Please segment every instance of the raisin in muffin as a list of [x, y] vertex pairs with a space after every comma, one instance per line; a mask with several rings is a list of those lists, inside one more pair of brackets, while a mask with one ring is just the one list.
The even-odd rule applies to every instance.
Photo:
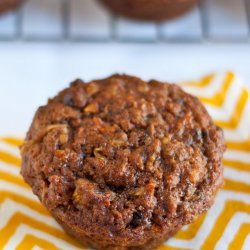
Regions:
[[0, 0], [0, 14], [2, 14], [6, 12], [14, 9], [19, 7], [23, 2], [25, 0]]
[[207, 211], [212, 204], [215, 196], [223, 181], [222, 156], [225, 148], [222, 130], [215, 125], [205, 109], [198, 99], [186, 93], [177, 85], [159, 82], [154, 80], [148, 82], [126, 75], [114, 75], [106, 79], [87, 83], [77, 80], [42, 107], [38, 109], [26, 137], [25, 142], [21, 149], [22, 161], [21, 174], [45, 206], [68, 233], [83, 243], [98, 249], [154, 249], [174, 234], [183, 226], [190, 223], [201, 214]]
[[192, 9], [197, 4], [198, 0], [101, 0], [102, 3], [112, 10], [115, 14], [137, 19], [147, 20], [152, 21], [162, 21], [167, 19], [171, 19], [182, 15]]

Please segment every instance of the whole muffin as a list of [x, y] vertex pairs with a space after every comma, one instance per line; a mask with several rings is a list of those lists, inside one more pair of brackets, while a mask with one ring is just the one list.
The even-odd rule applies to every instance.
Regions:
[[24, 0], [0, 0], [0, 14], [1, 14], [14, 9], [20, 6], [23, 1]]
[[171, 19], [182, 15], [194, 7], [199, 2], [196, 0], [101, 0], [104, 4], [110, 8], [116, 14], [132, 18], [153, 21], [162, 21], [167, 19]]
[[212, 205], [216, 193], [223, 183], [223, 168], [221, 162], [223, 153], [225, 149], [222, 130], [216, 127], [205, 109], [198, 99], [186, 93], [177, 85], [153, 81], [145, 82], [137, 78], [125, 75], [114, 75], [109, 78], [88, 83], [77, 80], [42, 107], [38, 109], [21, 150], [22, 162], [21, 174], [45, 206], [68, 233], [83, 243], [98, 249], [153, 249], [177, 232], [184, 225], [190, 223]]

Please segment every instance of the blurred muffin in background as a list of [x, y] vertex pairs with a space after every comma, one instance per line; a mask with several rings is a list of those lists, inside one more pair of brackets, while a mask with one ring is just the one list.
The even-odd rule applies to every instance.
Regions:
[[0, 14], [2, 14], [6, 12], [14, 9], [20, 6], [23, 1], [24, 0], [0, 0]]
[[110, 8], [115, 14], [136, 19], [146, 20], [151, 21], [162, 21], [174, 18], [179, 16], [185, 13], [194, 7], [198, 2], [198, 0], [101, 0], [104, 4]]

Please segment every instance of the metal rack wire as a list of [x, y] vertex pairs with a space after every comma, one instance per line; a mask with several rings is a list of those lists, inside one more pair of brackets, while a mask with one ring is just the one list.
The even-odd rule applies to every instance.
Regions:
[[0, 18], [0, 41], [25, 42], [95, 42], [116, 42], [120, 43], [129, 42], [141, 43], [143, 42], [154, 43], [158, 42], [167, 43], [183, 43], [228, 42], [249, 43], [250, 39], [250, 0], [200, 0], [199, 6], [194, 10], [183, 17], [172, 21], [160, 24], [141, 22], [137, 22], [116, 17], [111, 15], [106, 9], [101, 6], [94, 0], [29, 0], [23, 7], [15, 12], [5, 15]]

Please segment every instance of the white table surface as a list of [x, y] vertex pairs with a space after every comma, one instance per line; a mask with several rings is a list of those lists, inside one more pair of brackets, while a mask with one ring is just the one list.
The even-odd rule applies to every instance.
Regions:
[[135, 75], [147, 80], [153, 78], [164, 81], [175, 82], [192, 79], [196, 79], [204, 74], [229, 70], [236, 72], [243, 80], [244, 83], [250, 87], [250, 45], [185, 45], [143, 44], [139, 45], [125, 44], [71, 44], [63, 43], [59, 44], [9, 43], [0, 43], [0, 112], [1, 114], [0, 135], [6, 135], [6, 134], [23, 136], [29, 125], [34, 113], [38, 106], [46, 103], [48, 97], [52, 97], [61, 89], [67, 86], [72, 81], [77, 78], [81, 78], [86, 81], [100, 78], [108, 76], [114, 73], [125, 73]]

